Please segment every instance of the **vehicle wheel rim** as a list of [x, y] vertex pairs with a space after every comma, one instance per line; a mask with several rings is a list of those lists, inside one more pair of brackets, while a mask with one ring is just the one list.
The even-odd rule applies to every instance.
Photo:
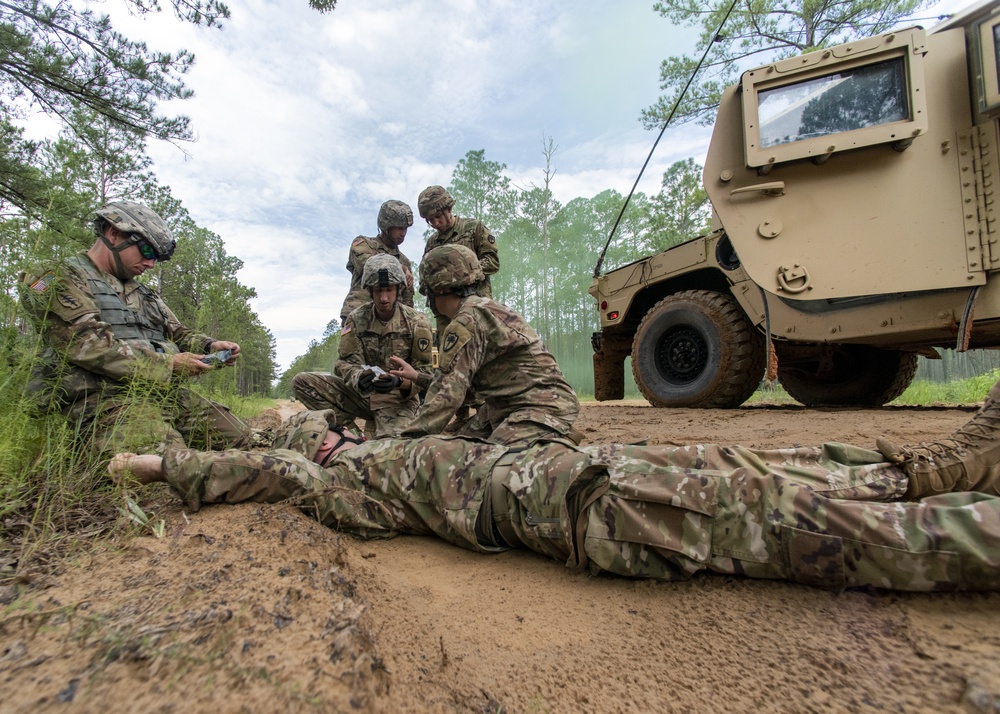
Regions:
[[690, 326], [682, 326], [666, 332], [658, 343], [655, 354], [657, 367], [661, 377], [674, 384], [687, 384], [698, 378], [704, 370], [708, 361], [708, 346], [702, 335]]

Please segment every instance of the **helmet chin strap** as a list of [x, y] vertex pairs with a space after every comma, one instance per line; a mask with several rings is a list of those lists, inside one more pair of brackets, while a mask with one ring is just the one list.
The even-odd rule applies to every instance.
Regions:
[[132, 276], [127, 273], [120, 258], [120, 252], [131, 245], [130, 241], [125, 240], [117, 246], [113, 245], [104, 234], [101, 234], [101, 239], [105, 245], [111, 252], [114, 258], [115, 264], [115, 269], [113, 272], [116, 277], [123, 281], [129, 280]]

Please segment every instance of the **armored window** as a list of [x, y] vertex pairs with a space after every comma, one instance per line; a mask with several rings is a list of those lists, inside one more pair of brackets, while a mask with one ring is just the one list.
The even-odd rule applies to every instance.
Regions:
[[887, 61], [834, 73], [793, 84], [759, 92], [760, 146], [766, 147], [912, 119], [906, 89], [905, 70], [902, 57]]
[[976, 77], [976, 100], [980, 113], [995, 116], [1000, 114], [1000, 58], [1000, 16], [993, 16], [983, 21], [978, 27], [978, 31], [973, 38], [978, 41], [978, 52], [971, 53]]
[[915, 28], [786, 60], [744, 73], [742, 85], [747, 165], [758, 167], [797, 159], [822, 157], [836, 152], [884, 143], [908, 142], [927, 130], [922, 84], [923, 30]]

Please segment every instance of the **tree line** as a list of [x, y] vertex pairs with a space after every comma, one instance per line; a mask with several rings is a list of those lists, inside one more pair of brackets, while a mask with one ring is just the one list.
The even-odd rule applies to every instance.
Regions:
[[[594, 300], [587, 292], [596, 262], [626, 198], [611, 188], [589, 198], [577, 197], [563, 204], [554, 198], [557, 147], [550, 137], [542, 137], [541, 156], [544, 163], [542, 184], [523, 187], [515, 186], [504, 163], [486, 159], [485, 150], [471, 150], [457, 163], [447, 188], [456, 201], [455, 214], [482, 220], [496, 236], [501, 270], [491, 278], [494, 299], [514, 308], [527, 319], [556, 357], [570, 384], [580, 393], [593, 393], [591, 334], [599, 327]], [[672, 164], [663, 174], [659, 193], [649, 196], [640, 192], [632, 196], [604, 262], [607, 270], [667, 248], [708, 230], [711, 210], [701, 180], [702, 167], [690, 158]], [[279, 380], [278, 394], [290, 397], [291, 378], [300, 371], [330, 371], [337, 356], [337, 330], [332, 320], [321, 340], [313, 341], [305, 353], [296, 359]], [[418, 265], [420, 255], [408, 255]]]
[[[244, 394], [269, 394], [276, 375], [274, 338], [247, 302], [257, 294], [253, 288], [242, 284], [236, 275], [244, 262], [228, 254], [219, 235], [198, 225], [168, 187], [156, 181], [141, 137], [92, 112], [81, 137], [67, 129], [56, 139], [35, 143], [30, 167], [35, 173], [32, 203], [19, 205], [10, 198], [0, 198], [0, 325], [7, 335], [6, 346], [31, 355], [36, 350], [30, 325], [17, 309], [19, 273], [37, 261], [61, 259], [90, 247], [96, 238], [88, 221], [95, 209], [113, 200], [132, 200], [149, 205], [163, 217], [178, 241], [172, 260], [158, 264], [141, 278], [164, 298], [183, 324], [214, 336], [239, 342], [243, 351], [235, 369], [213, 372], [200, 381], [205, 389]], [[35, 210], [44, 202], [45, 211]]]

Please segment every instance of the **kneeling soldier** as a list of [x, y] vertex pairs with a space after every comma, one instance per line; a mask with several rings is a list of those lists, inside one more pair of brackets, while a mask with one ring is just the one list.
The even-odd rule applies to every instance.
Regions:
[[[362, 282], [372, 301], [355, 309], [346, 319], [340, 336], [339, 357], [333, 373], [307, 372], [296, 375], [292, 383], [294, 394], [310, 409], [333, 409], [340, 424], [349, 424], [356, 416], [365, 419], [367, 429], [377, 437], [396, 436], [415, 414], [420, 402], [419, 395], [431, 382], [433, 372], [431, 347], [432, 337], [429, 319], [419, 311], [399, 303], [398, 296], [408, 282], [398, 259], [381, 253], [371, 257], [365, 263]], [[391, 357], [401, 358], [414, 367], [413, 372], [408, 379], [390, 375]]]

